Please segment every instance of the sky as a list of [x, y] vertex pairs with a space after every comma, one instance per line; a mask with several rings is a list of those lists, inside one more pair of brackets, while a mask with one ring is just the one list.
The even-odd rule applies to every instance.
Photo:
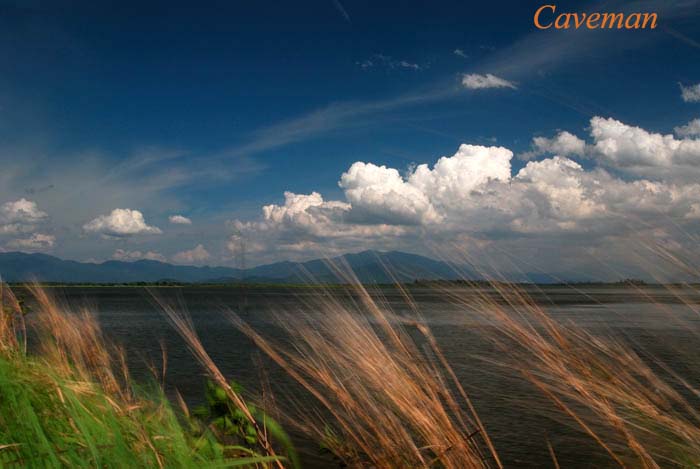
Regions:
[[155, 259], [179, 264], [249, 266], [283, 260], [301, 260], [368, 249], [399, 250], [440, 257], [455, 250], [486, 263], [517, 262], [521, 268], [613, 278], [641, 265], [636, 247], [652, 243], [675, 249], [695, 250], [700, 217], [700, 0], [557, 3], [559, 11], [657, 11], [660, 23], [655, 30], [537, 30], [532, 23], [538, 1], [464, 2], [323, 0], [296, 2], [56, 2], [0, 1], [0, 251], [40, 252], [82, 261]]

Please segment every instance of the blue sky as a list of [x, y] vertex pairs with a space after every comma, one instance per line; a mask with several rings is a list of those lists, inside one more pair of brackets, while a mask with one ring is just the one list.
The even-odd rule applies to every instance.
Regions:
[[[273, 227], [260, 225], [262, 205], [284, 205], [284, 192], [321, 194], [324, 200], [353, 204], [342, 215], [342, 224], [408, 226], [376, 212], [385, 205], [366, 207], [338, 185], [342, 174], [358, 161], [395, 169], [407, 179], [414, 166], [454, 155], [461, 143], [511, 149], [510, 167], [513, 178], [529, 162], [521, 155], [531, 150], [533, 136], [553, 138], [563, 129], [583, 139], [593, 150], [567, 156], [587, 172], [601, 170], [623, 182], [647, 180], [688, 192], [693, 184], [667, 168], [643, 170], [597, 148], [590, 121], [597, 116], [663, 135], [700, 117], [700, 103], [682, 99], [681, 85], [689, 89], [700, 82], [700, 22], [698, 2], [559, 2], [561, 11], [659, 11], [659, 29], [631, 31], [537, 31], [531, 21], [538, 2], [505, 1], [482, 4], [460, 1], [417, 2], [320, 0], [305, 2], [184, 2], [0, 2], [0, 161], [6, 169], [0, 179], [0, 205], [24, 200], [36, 204], [19, 215], [6, 205], [5, 226], [18, 225], [18, 216], [34, 209], [44, 215], [5, 232], [0, 241], [4, 249], [38, 250], [81, 260], [149, 257], [212, 264], [233, 264], [230, 238], [235, 232], [250, 238], [250, 264], [372, 247], [428, 252], [427, 241], [442, 239], [428, 229], [390, 235], [396, 242], [358, 235], [364, 230], [350, 230], [344, 239], [285, 225], [286, 233], [267, 239]], [[507, 225], [482, 229], [476, 223], [449, 230], [451, 240], [463, 235], [483, 241], [507, 237], [511, 249], [529, 245], [510, 219]], [[138, 210], [144, 225], [161, 231], [133, 229], [129, 233], [106, 229], [113, 209], [129, 209], [127, 220]], [[463, 84], [464, 76], [492, 74], [513, 86], [472, 89]], [[679, 218], [692, 219], [693, 196], [686, 194]], [[192, 224], [170, 224], [171, 215], [186, 216]], [[446, 225], [453, 219], [428, 196]], [[573, 236], [568, 232], [544, 234], [563, 242]], [[85, 227], [101, 216], [106, 222], [91, 231]], [[534, 160], [552, 158], [552, 151], [540, 151]]]

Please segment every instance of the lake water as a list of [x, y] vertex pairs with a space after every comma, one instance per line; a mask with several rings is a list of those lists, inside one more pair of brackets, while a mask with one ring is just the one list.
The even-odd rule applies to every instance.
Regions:
[[[545, 441], [550, 440], [563, 467], [605, 467], [610, 463], [576, 431], [547, 417], [538, 405], [533, 405], [533, 390], [519, 378], [483, 365], [478, 356], [492, 357], [497, 353], [474, 328], [478, 320], [448, 302], [433, 290], [416, 288], [411, 292], [440, 345], [464, 386], [474, 399], [477, 409], [507, 467], [551, 467]], [[699, 384], [697, 352], [700, 341], [695, 333], [700, 330], [699, 316], [670, 293], [658, 288], [645, 288], [643, 294], [626, 288], [598, 287], [577, 291], [562, 287], [548, 287], [532, 293], [556, 319], [573, 321], [589, 329], [603, 333], [624, 334], [638, 346], [670, 364], [693, 384]], [[126, 348], [133, 375], [142, 379], [149, 375], [147, 363], [161, 364], [161, 342], [166, 347], [168, 361], [166, 384], [169, 392], [176, 388], [191, 405], [202, 401], [205, 377], [200, 367], [144, 289], [111, 287], [71, 288], [52, 289], [59, 299], [75, 306], [83, 305], [96, 312], [106, 335]], [[255, 359], [258, 354], [248, 340], [237, 331], [222, 312], [225, 307], [243, 311], [242, 316], [257, 330], [278, 334], [273, 327], [273, 311], [310, 312], [305, 304], [319, 292], [311, 289], [251, 288], [245, 290], [221, 287], [156, 288], [156, 295], [181, 302], [190, 314], [205, 347], [227, 377], [234, 378], [254, 393], [259, 387], [261, 372]], [[329, 467], [329, 462], [318, 456], [315, 445], [296, 437], [307, 467]], [[408, 310], [399, 294], [392, 289], [382, 289], [381, 295], [397, 313]], [[266, 368], [266, 377], [274, 384], [288, 383], [288, 378], [271, 366]], [[686, 297], [700, 307], [700, 295], [686, 293]], [[473, 290], [464, 289], [462, 295], [474, 294]], [[324, 314], [313, 309], [310, 314]]]

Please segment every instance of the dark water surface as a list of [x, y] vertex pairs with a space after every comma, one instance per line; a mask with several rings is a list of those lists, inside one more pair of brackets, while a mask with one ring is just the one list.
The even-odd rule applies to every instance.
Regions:
[[[498, 360], [498, 354], [475, 328], [480, 323], [478, 319], [451, 304], [434, 290], [415, 288], [411, 293], [449, 361], [471, 396], [507, 467], [552, 467], [546, 444], [547, 438], [551, 442], [563, 467], [612, 467], [611, 463], [577, 431], [546, 416], [545, 408], [551, 408], [528, 384], [502, 370], [486, 365], [479, 357]], [[577, 291], [563, 287], [547, 287], [541, 291], [531, 291], [556, 319], [570, 320], [589, 329], [605, 334], [624, 334], [639, 347], [668, 363], [694, 385], [698, 385], [698, 336], [694, 334], [700, 330], [699, 316], [672, 293], [660, 288], [647, 287], [641, 292], [628, 288], [590, 287]], [[274, 337], [281, 334], [274, 326], [274, 312], [324, 314], [306, 305], [320, 292], [312, 289], [199, 287], [155, 288], [155, 294], [186, 307], [207, 350], [226, 376], [237, 380], [253, 393], [259, 390], [262, 375], [275, 387], [294, 389], [280, 370], [260, 359], [251, 342], [235, 329], [222, 311], [227, 307], [238, 311], [254, 328]], [[161, 342], [165, 347], [168, 359], [166, 383], [169, 393], [177, 389], [191, 406], [201, 402], [205, 378], [201, 369], [145, 289], [120, 287], [72, 287], [51, 289], [57, 298], [75, 307], [86, 306], [97, 313], [105, 335], [126, 348], [132, 372], [139, 380], [149, 377], [148, 363], [161, 367]], [[296, 437], [307, 467], [332, 467], [328, 461], [317, 457], [316, 445]], [[393, 288], [381, 289], [381, 295], [397, 313], [408, 312], [404, 301]], [[698, 308], [699, 295], [683, 293]], [[464, 289], [458, 292], [464, 296], [475, 294], [474, 290]], [[304, 403], [307, 398], [301, 393], [296, 397]]]

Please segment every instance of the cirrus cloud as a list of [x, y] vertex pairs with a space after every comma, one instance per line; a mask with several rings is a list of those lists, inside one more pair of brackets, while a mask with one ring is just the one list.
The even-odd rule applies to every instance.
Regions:
[[477, 90], [495, 88], [503, 88], [518, 89], [515, 83], [489, 73], [485, 74], [464, 74], [461, 81], [463, 86], [468, 89]]

